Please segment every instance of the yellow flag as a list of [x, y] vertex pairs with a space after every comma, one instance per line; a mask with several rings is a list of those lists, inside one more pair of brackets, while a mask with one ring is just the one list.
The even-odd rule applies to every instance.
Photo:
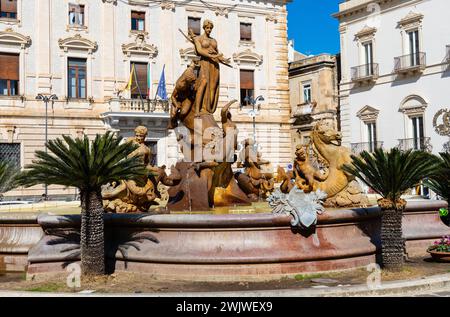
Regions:
[[125, 89], [126, 90], [130, 90], [132, 85], [134, 73], [135, 71], [135, 65], [133, 62], [128, 83]]

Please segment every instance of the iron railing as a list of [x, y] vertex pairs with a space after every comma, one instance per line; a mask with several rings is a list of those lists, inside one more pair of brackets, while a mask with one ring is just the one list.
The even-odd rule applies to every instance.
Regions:
[[369, 63], [371, 64], [366, 64], [354, 67], [351, 68], [352, 78], [353, 81], [368, 80], [378, 78], [379, 74], [379, 64], [377, 63]]
[[369, 152], [373, 152], [377, 149], [379, 148], [383, 148], [383, 142], [365, 142], [361, 143], [352, 143], [351, 146], [351, 150], [353, 154], [358, 155], [362, 152], [365, 151]]
[[446, 59], [445, 59], [447, 63], [450, 63], [450, 45], [447, 45], [446, 48]]
[[428, 137], [424, 137], [426, 138], [417, 138], [399, 139], [399, 143], [398, 148], [403, 151], [411, 150], [421, 150], [432, 153], [432, 146], [430, 142], [430, 138]]
[[147, 112], [151, 113], [156, 112], [168, 112], [170, 107], [169, 101], [159, 100], [137, 99], [120, 99], [120, 110], [127, 112]]
[[416, 53], [401, 56], [395, 58], [395, 71], [397, 72], [408, 71], [414, 69], [420, 69], [426, 66], [426, 53], [422, 52], [418, 52]]
[[8, 162], [17, 167], [21, 167], [21, 147], [19, 143], [0, 143], [0, 160]]

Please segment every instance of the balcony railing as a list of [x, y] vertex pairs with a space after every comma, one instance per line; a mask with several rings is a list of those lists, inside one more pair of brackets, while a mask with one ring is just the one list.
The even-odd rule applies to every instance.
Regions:
[[432, 153], [432, 146], [430, 142], [430, 137], [425, 137], [427, 138], [417, 138], [399, 139], [399, 143], [398, 148], [403, 151], [411, 150], [421, 150]]
[[370, 63], [372, 64], [359, 65], [361, 66], [352, 67], [351, 71], [352, 75], [352, 80], [356, 82], [371, 81], [373, 81], [377, 79], [379, 75], [379, 64], [377, 63]]
[[293, 116], [295, 117], [308, 116], [312, 114], [316, 105], [316, 103], [314, 102], [312, 103], [303, 103], [296, 106], [293, 110]]
[[352, 143], [351, 146], [351, 150], [353, 154], [358, 155], [362, 152], [365, 151], [369, 152], [373, 152], [377, 149], [379, 148], [383, 148], [383, 142], [366, 142], [362, 143]]
[[120, 110], [126, 112], [146, 112], [150, 113], [157, 112], [159, 113], [164, 112], [168, 112], [170, 106], [168, 101], [159, 100], [135, 99], [120, 99]]
[[446, 56], [445, 61], [450, 64], [450, 45], [447, 45], [446, 48]]
[[405, 73], [412, 72], [421, 71], [425, 68], [426, 64], [426, 53], [422, 52], [418, 52], [416, 53], [410, 54], [398, 57], [395, 58], [395, 71], [398, 73]]

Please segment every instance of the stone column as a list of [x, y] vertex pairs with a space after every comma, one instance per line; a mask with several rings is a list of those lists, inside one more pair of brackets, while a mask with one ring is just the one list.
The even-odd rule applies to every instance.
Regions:
[[113, 96], [115, 87], [116, 75], [116, 40], [115, 33], [116, 35], [115, 20], [115, 6], [114, 2], [108, 1], [103, 3], [102, 8], [102, 21], [103, 25], [102, 32], [102, 45], [101, 49], [102, 71], [101, 78], [102, 76], [103, 94], [103, 98]]
[[40, 0], [35, 2], [35, 25], [37, 30], [36, 37], [37, 65], [37, 92], [40, 93], [47, 94], [51, 93], [51, 59], [50, 61], [51, 51], [51, 0]]

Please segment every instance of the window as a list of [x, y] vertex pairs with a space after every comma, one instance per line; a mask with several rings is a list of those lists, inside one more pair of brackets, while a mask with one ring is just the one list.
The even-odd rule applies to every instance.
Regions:
[[134, 99], [147, 99], [148, 97], [148, 87], [149, 89], [148, 80], [148, 63], [136, 63], [132, 62], [130, 72], [133, 67], [135, 68], [134, 77], [132, 80], [131, 93], [131, 98]]
[[303, 102], [307, 104], [311, 103], [312, 99], [312, 92], [311, 83], [304, 83], [303, 86]]
[[423, 118], [422, 116], [418, 116], [416, 117], [412, 117], [411, 119], [412, 123], [412, 127], [413, 145], [415, 150], [425, 149], [424, 148], [424, 133]]
[[419, 32], [418, 30], [416, 30], [408, 32], [409, 45], [409, 49], [410, 59], [411, 66], [415, 66], [420, 65], [420, 57]]
[[0, 160], [5, 161], [11, 163], [17, 167], [21, 167], [21, 148], [19, 143], [0, 143]]
[[84, 26], [84, 15], [85, 17], [84, 5], [70, 4], [69, 5], [69, 24], [71, 25], [75, 25]]
[[368, 144], [368, 148], [369, 152], [373, 152], [377, 147], [377, 138], [376, 123], [374, 122], [369, 122], [367, 123], [366, 124], [367, 130]]
[[19, 55], [15, 54], [6, 54], [0, 53], [0, 95], [7, 96], [15, 96], [19, 95]]
[[198, 36], [201, 34], [201, 18], [189, 17], [188, 18], [188, 30], [192, 30], [193, 33]]
[[363, 44], [364, 50], [365, 66], [366, 76], [369, 76], [374, 74], [373, 67], [373, 46], [372, 42], [368, 42], [368, 43]]
[[68, 63], [68, 97], [74, 99], [86, 99], [86, 59], [73, 58], [69, 58]]
[[240, 23], [240, 37], [241, 41], [251, 41], [252, 39], [252, 24], [248, 23]]
[[145, 12], [141, 12], [133, 11], [131, 13], [131, 29], [135, 31], [145, 31]]
[[241, 100], [241, 104], [245, 105], [249, 105], [248, 99], [254, 97], [254, 71], [250, 70], [240, 70], [240, 86]]
[[0, 0], [0, 18], [18, 19], [17, 18], [17, 0]]

